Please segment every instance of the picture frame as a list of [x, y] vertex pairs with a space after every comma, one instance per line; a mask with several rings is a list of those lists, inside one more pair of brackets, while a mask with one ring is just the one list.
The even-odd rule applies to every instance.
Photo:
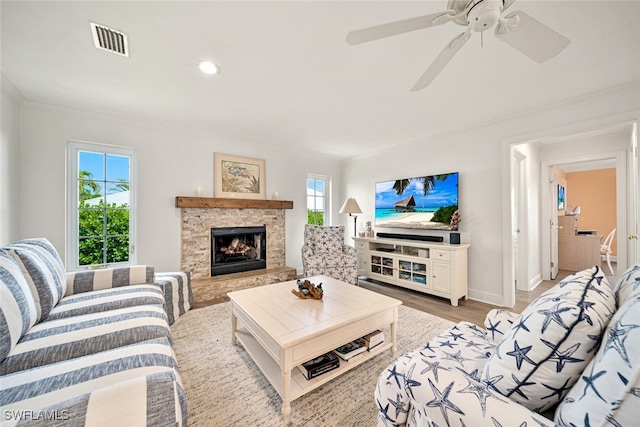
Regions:
[[565, 187], [561, 185], [558, 185], [558, 210], [562, 212], [565, 208]]
[[214, 153], [214, 196], [220, 198], [259, 199], [266, 199], [266, 181], [265, 160], [220, 153]]

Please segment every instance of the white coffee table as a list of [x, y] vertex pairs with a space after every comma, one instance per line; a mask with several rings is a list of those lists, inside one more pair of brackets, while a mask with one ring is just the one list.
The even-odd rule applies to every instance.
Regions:
[[[314, 284], [322, 283], [324, 294], [323, 300], [301, 299], [291, 293], [291, 289], [297, 289], [296, 280], [227, 293], [232, 304], [232, 345], [240, 342], [283, 400], [282, 413], [286, 425], [289, 421], [292, 401], [380, 353], [389, 349], [395, 358], [398, 306], [403, 303], [398, 300], [324, 276], [308, 278]], [[388, 325], [390, 326], [390, 337], [386, 337], [384, 343], [347, 361], [341, 360], [340, 367], [310, 380], [306, 379], [295, 366]]]

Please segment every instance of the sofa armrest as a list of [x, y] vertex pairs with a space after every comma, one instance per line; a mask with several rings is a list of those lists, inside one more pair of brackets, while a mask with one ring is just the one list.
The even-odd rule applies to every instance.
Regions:
[[512, 325], [520, 315], [506, 310], [498, 309], [493, 309], [488, 312], [485, 318], [484, 324], [486, 331], [486, 338], [494, 343], [498, 343], [506, 333], [510, 329]]
[[86, 292], [98, 290], [138, 284], [150, 284], [154, 283], [154, 267], [150, 265], [137, 265], [133, 266], [107, 268], [92, 270], [86, 270], [66, 273], [66, 287], [65, 296]]
[[160, 286], [163, 292], [165, 302], [164, 306], [168, 319], [170, 325], [174, 323], [176, 319], [184, 314], [193, 307], [193, 294], [189, 271], [181, 271], [177, 272], [165, 272], [154, 274], [154, 283]]
[[402, 357], [380, 375], [375, 392], [376, 405], [378, 409], [378, 427], [403, 426], [411, 419], [410, 425], [429, 426], [477, 426], [481, 427], [510, 426], [541, 426], [552, 427], [554, 422], [513, 401], [493, 390], [490, 383], [477, 380], [481, 373], [474, 371], [469, 374], [460, 369], [456, 360], [439, 359], [429, 359], [429, 352], [409, 359]]

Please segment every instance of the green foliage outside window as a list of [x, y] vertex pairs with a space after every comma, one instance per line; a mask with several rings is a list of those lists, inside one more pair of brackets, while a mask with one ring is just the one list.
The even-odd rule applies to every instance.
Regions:
[[308, 219], [307, 223], [313, 225], [324, 225], [324, 212], [320, 211], [316, 211], [309, 209], [308, 210]]
[[[110, 263], [125, 262], [129, 260], [130, 248], [129, 235], [130, 213], [128, 204], [105, 203], [104, 199], [100, 199], [97, 203], [90, 203], [86, 201], [101, 197], [101, 182], [92, 180], [91, 173], [86, 171], [80, 171], [79, 176], [78, 236], [78, 265], [96, 265]], [[129, 184], [127, 180], [121, 179], [116, 183], [112, 183], [110, 194], [129, 190]]]
[[127, 204], [118, 206], [114, 203], [104, 206], [102, 199], [99, 204], [91, 206], [81, 202], [79, 213], [79, 265], [89, 265], [120, 262], [125, 262], [129, 260], [129, 212]]

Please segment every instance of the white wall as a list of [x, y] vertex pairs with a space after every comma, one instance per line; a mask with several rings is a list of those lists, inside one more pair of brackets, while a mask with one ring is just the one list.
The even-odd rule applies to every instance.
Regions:
[[[303, 240], [303, 228], [306, 221], [306, 177], [308, 172], [332, 176], [334, 182], [341, 182], [339, 162], [306, 157], [183, 132], [155, 127], [105, 116], [39, 104], [25, 103], [21, 111], [20, 178], [20, 192], [25, 195], [20, 202], [21, 220], [19, 238], [43, 236], [51, 240], [65, 259], [65, 152], [67, 141], [75, 140], [131, 147], [137, 151], [138, 263], [155, 265], [156, 271], [166, 271], [180, 268], [180, 209], [175, 207], [175, 196], [195, 196], [198, 187], [202, 187], [203, 196], [213, 197], [213, 153], [218, 152], [266, 159], [266, 193], [268, 199], [277, 191], [281, 200], [292, 200], [295, 208], [286, 212], [287, 265], [301, 270], [300, 250]], [[334, 218], [339, 221], [340, 194], [336, 191], [332, 197]]]
[[[521, 135], [528, 135], [519, 141], [531, 140], [534, 135], [543, 136], [559, 127], [584, 121], [599, 120], [604, 116], [632, 111], [636, 116], [640, 105], [640, 84], [636, 82], [629, 85], [534, 111], [526, 114], [518, 114], [490, 123], [399, 145], [343, 162], [343, 193], [355, 196], [365, 214], [372, 216], [374, 211], [374, 182], [417, 175], [443, 173], [459, 171], [459, 207], [462, 218], [460, 229], [463, 241], [471, 244], [469, 252], [469, 298], [501, 305], [504, 301], [503, 274], [503, 221], [507, 220], [503, 203], [503, 169], [508, 168], [508, 164], [503, 164], [503, 150], [505, 141], [517, 141]], [[424, 234], [444, 234], [436, 231]], [[381, 229], [376, 231], [398, 231]]]
[[17, 239], [19, 234], [20, 219], [19, 212], [19, 144], [20, 140], [19, 131], [19, 112], [22, 96], [4, 76], [0, 74], [1, 79], [0, 90], [1, 105], [0, 110], [1, 124], [0, 133], [0, 245], [5, 245]]

